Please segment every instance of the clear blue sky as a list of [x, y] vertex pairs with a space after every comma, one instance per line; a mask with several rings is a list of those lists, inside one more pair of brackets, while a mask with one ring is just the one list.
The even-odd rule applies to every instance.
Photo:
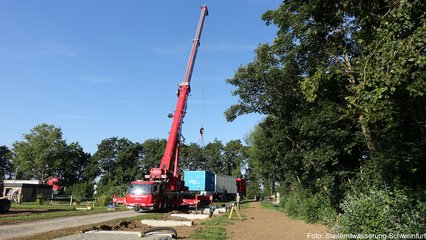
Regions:
[[2, 1], [0, 9], [0, 77], [2, 112], [0, 116], [0, 144], [12, 148], [12, 144], [38, 124], [47, 123], [61, 128], [68, 143], [79, 142], [86, 152], [94, 153], [101, 140], [114, 136], [125, 137], [135, 142], [142, 142], [150, 138], [167, 138], [171, 123], [166, 114], [174, 112], [177, 86], [183, 79], [202, 4], [207, 4], [209, 11], [201, 41], [191, 85], [192, 89], [183, 131], [187, 143], [199, 141], [199, 130], [202, 124], [205, 129], [205, 144], [217, 138], [225, 143], [234, 139], [243, 139], [251, 129], [263, 117], [258, 115], [242, 116], [230, 124], [225, 120], [224, 111], [239, 100], [231, 94], [233, 87], [224, 81], [231, 78], [240, 65], [245, 65], [254, 58], [254, 49], [261, 43], [271, 42], [275, 36], [276, 28], [272, 26], [267, 27], [260, 18], [267, 9], [276, 9], [282, 1], [275, 0], [220, 0], [144, 1], [130, 0], [126, 1], [82, 0], [67, 1], [49, 0], [33, 1]]

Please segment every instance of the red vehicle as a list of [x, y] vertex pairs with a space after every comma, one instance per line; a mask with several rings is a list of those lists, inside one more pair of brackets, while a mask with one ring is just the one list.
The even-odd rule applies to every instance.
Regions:
[[173, 115], [173, 120], [166, 147], [159, 168], [152, 168], [149, 175], [145, 175], [145, 180], [137, 180], [130, 183], [128, 189], [125, 199], [115, 198], [114, 202], [122, 202], [129, 207], [133, 207], [134, 210], [147, 209], [155, 210], [156, 209], [162, 209], [192, 206], [198, 207], [201, 202], [212, 202], [212, 196], [198, 195], [188, 192], [188, 188], [184, 186], [184, 182], [179, 175], [179, 145], [183, 121], [186, 111], [187, 105], [187, 101], [190, 91], [190, 83], [197, 51], [200, 44], [200, 38], [204, 23], [204, 20], [208, 13], [207, 5], [201, 6], [201, 13], [187, 68], [184, 80], [179, 86], [178, 93], [178, 100], [175, 112]]
[[246, 184], [245, 179], [241, 178], [236, 178], [236, 183], [238, 191], [238, 192], [242, 197], [246, 196]]
[[51, 177], [47, 180], [47, 184], [52, 186], [52, 190], [54, 195], [59, 194], [64, 192], [65, 188], [62, 184], [62, 179], [58, 177]]

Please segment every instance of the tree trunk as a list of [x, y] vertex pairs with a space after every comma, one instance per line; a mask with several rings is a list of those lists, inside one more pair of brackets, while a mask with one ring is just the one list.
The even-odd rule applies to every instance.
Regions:
[[361, 125], [361, 129], [363, 134], [366, 141], [367, 146], [369, 150], [370, 154], [374, 152], [375, 152], [376, 148], [374, 143], [372, 139], [371, 133], [367, 125], [363, 120], [364, 120], [364, 117], [362, 113], [359, 117], [359, 120]]
[[[376, 149], [375, 144], [374, 144], [371, 133], [367, 124], [365, 123], [363, 114], [361, 113], [359, 116], [359, 120], [361, 127], [362, 132], [364, 136], [366, 143], [370, 153], [371, 155]], [[346, 70], [348, 74], [349, 80], [352, 86], [356, 86], [356, 79], [349, 55], [348, 54], [346, 50], [346, 48], [344, 48], [344, 61], [346, 66]]]

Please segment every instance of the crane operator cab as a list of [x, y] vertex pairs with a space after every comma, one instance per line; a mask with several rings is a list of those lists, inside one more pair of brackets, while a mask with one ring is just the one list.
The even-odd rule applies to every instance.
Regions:
[[144, 181], [139, 180], [129, 183], [126, 196], [126, 200], [128, 204], [128, 207], [132, 207], [135, 211], [144, 210], [152, 210], [162, 208], [163, 203], [161, 201], [161, 196], [163, 192], [164, 188], [162, 182]]

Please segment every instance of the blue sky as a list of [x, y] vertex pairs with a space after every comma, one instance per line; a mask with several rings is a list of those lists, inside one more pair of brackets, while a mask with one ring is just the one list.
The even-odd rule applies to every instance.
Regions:
[[177, 99], [175, 93], [178, 85], [183, 79], [202, 4], [207, 4], [209, 9], [191, 83], [192, 92], [189, 98], [188, 109], [183, 128], [183, 134], [187, 142], [199, 143], [199, 130], [202, 125], [205, 129], [205, 143], [218, 139], [225, 143], [234, 139], [243, 139], [262, 116], [253, 114], [241, 117], [229, 124], [224, 117], [224, 111], [239, 100], [231, 94], [233, 87], [224, 81], [231, 78], [239, 66], [249, 63], [254, 57], [254, 49], [261, 43], [272, 42], [277, 29], [272, 26], [266, 26], [260, 17], [267, 9], [276, 9], [282, 1], [275, 0], [232, 0], [138, 1], [134, 0], [122, 1], [81, 0], [67, 1], [49, 0], [33, 1], [2, 1], [0, 8], [0, 75], [2, 112], [0, 116], [0, 144], [12, 148], [12, 144], [38, 124], [47, 123], [61, 128], [68, 143], [79, 142], [86, 152], [94, 153], [102, 140], [114, 136], [125, 137], [135, 142], [141, 142], [151, 138], [167, 138], [171, 123], [166, 114], [173, 112]]

